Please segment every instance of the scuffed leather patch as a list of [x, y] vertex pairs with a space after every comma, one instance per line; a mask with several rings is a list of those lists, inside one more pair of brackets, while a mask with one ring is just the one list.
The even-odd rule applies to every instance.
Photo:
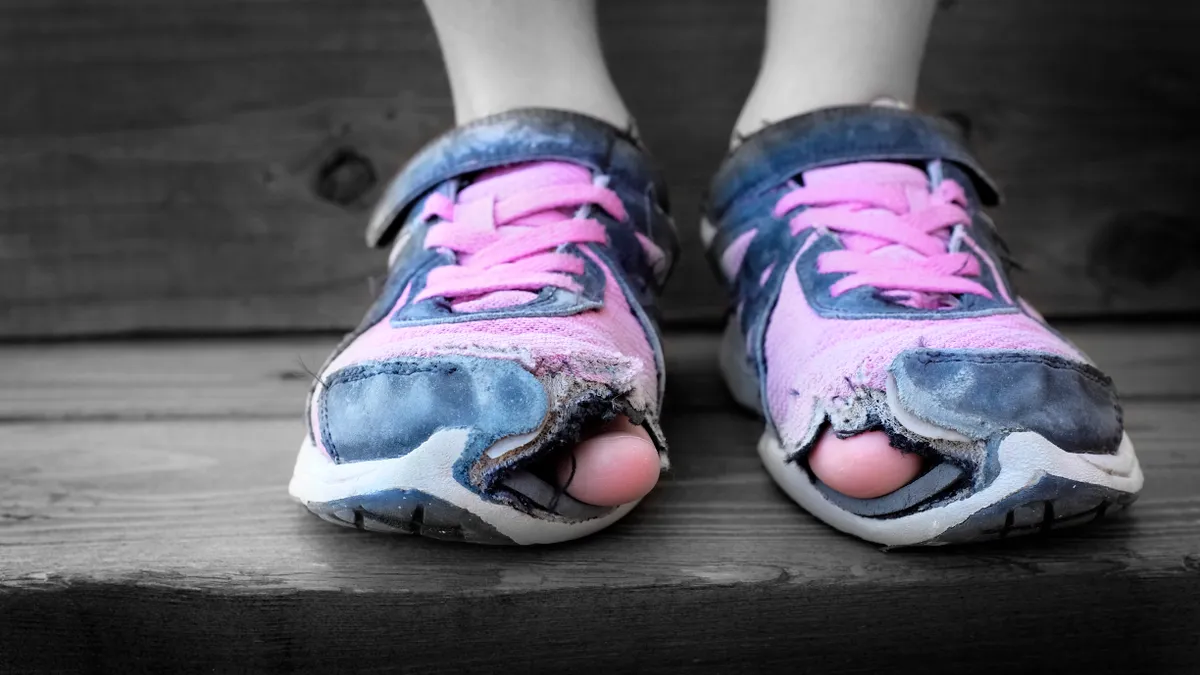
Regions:
[[513, 361], [447, 355], [436, 359], [404, 358], [348, 367], [330, 376], [320, 400], [318, 413], [323, 443], [335, 461], [342, 463], [393, 458], [409, 453], [440, 429], [470, 428], [470, 440], [464, 454], [479, 453], [504, 437], [532, 432], [540, 426], [547, 410], [547, 395], [537, 378]]
[[993, 350], [936, 350], [920, 349], [903, 352], [894, 360], [889, 370], [896, 380], [900, 402], [907, 411], [925, 421], [979, 440], [1014, 431], [1029, 430], [1040, 434], [1065, 451], [1106, 455], [1117, 451], [1123, 435], [1122, 411], [1111, 379], [1092, 366], [1047, 353]]

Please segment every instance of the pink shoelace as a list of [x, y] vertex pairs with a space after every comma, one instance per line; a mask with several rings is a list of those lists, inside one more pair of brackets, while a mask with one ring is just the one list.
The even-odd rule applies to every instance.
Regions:
[[587, 207], [599, 208], [622, 222], [628, 217], [618, 194], [594, 181], [589, 170], [569, 163], [537, 162], [487, 172], [457, 195], [455, 201], [437, 193], [427, 200], [421, 219], [441, 218], [426, 234], [425, 248], [446, 248], [457, 254], [456, 264], [433, 269], [416, 301], [445, 296], [457, 311], [473, 311], [520, 304], [536, 298], [536, 292], [547, 286], [578, 292], [582, 289], [572, 275], [583, 274], [585, 264], [579, 257], [557, 251], [565, 244], [606, 243], [606, 228], [597, 220], [585, 217]]
[[842, 233], [843, 250], [825, 252], [818, 257], [819, 273], [848, 273], [830, 288], [834, 297], [861, 286], [875, 287], [900, 304], [922, 309], [942, 309], [957, 305], [952, 295], [970, 293], [992, 298], [992, 292], [969, 277], [977, 277], [981, 271], [979, 260], [972, 253], [950, 250], [963, 243], [952, 236], [954, 226], [971, 222], [963, 187], [951, 180], [944, 180], [931, 190], [923, 171], [904, 165], [884, 163], [861, 163], [807, 171], [804, 175], [805, 185], [788, 192], [777, 204], [774, 211], [777, 218], [802, 205], [808, 207], [789, 221], [793, 236], [810, 227]]

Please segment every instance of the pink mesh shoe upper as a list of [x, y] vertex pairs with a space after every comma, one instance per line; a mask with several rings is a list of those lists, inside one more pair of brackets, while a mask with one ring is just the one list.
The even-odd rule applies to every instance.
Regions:
[[779, 299], [768, 321], [764, 344], [767, 365], [766, 406], [786, 446], [795, 447], [811, 441], [815, 414], [826, 412], [835, 400], [852, 400], [856, 386], [881, 391], [885, 389], [888, 368], [899, 353], [916, 348], [1026, 350], [1053, 354], [1084, 362], [1087, 358], [1034, 319], [1021, 313], [938, 320], [873, 319], [832, 319], [817, 315], [810, 307], [795, 275], [785, 276]]
[[[473, 356], [516, 361], [539, 377], [563, 375], [623, 393], [636, 409], [656, 410], [660, 392], [655, 353], [639, 317], [635, 313], [607, 258], [599, 254], [608, 242], [605, 225], [589, 216], [600, 212], [619, 222], [629, 217], [619, 197], [584, 167], [566, 162], [534, 162], [488, 171], [451, 198], [438, 193], [429, 198], [419, 219], [431, 225], [422, 245], [427, 249], [454, 252], [455, 264], [432, 268], [417, 294], [407, 287], [386, 315], [390, 317], [407, 304], [433, 298], [444, 298], [456, 315], [470, 315], [490, 309], [492, 318], [447, 322], [412, 322], [378, 321], [361, 333], [324, 368], [328, 374], [353, 365], [405, 357]], [[602, 304], [595, 308], [559, 316], [524, 316], [519, 311], [547, 286], [580, 292], [579, 278], [587, 259], [603, 272]], [[313, 428], [320, 425], [314, 409]], [[565, 253], [567, 246], [574, 246], [575, 254]]]
[[[532, 290], [551, 285], [578, 290], [574, 276], [583, 272], [582, 259], [555, 251], [565, 244], [605, 243], [604, 226], [575, 212], [593, 205], [623, 218], [626, 212], [614, 192], [594, 184], [591, 173], [578, 165], [545, 162], [509, 168], [486, 175], [460, 193], [456, 201], [436, 194], [426, 208], [426, 216], [436, 220], [423, 244], [428, 248], [445, 248], [457, 252], [458, 265], [433, 268], [416, 300], [439, 296], [452, 298], [455, 311], [469, 313], [482, 309], [518, 306], [534, 297]], [[564, 316], [516, 317], [423, 325], [397, 325], [384, 321], [368, 329], [330, 365], [331, 370], [364, 360], [403, 356], [433, 356], [450, 353], [521, 360], [537, 373], [549, 370], [570, 372], [584, 379], [635, 384], [652, 399], [658, 397], [653, 352], [641, 325], [606, 262], [589, 249], [582, 253], [605, 271], [604, 304], [600, 309]], [[406, 293], [396, 305], [409, 301]]]
[[[809, 170], [773, 194], [773, 216], [788, 227], [772, 235], [790, 238], [792, 251], [764, 262], [762, 250], [757, 253], [762, 272], [751, 282], [740, 271], [762, 231], [747, 230], [732, 238], [720, 257], [721, 268], [736, 281], [743, 298], [740, 308], [778, 287], [774, 302], [767, 310], [760, 344], [748, 343], [747, 359], [762, 358], [764, 407], [786, 447], [799, 448], [811, 443], [825, 415], [860, 396], [863, 390], [885, 391], [889, 367], [900, 353], [914, 349], [1016, 350], [1055, 355], [1085, 363], [1086, 357], [1054, 333], [1012, 296], [995, 260], [971, 235], [972, 214], [963, 184], [946, 177], [935, 184], [924, 170], [901, 163], [861, 162]], [[965, 297], [987, 302], [983, 310], [961, 311]], [[814, 306], [813, 293], [823, 296], [821, 308]]]

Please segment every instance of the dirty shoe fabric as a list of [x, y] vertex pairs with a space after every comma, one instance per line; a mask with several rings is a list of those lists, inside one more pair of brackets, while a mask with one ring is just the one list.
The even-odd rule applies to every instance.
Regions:
[[[824, 110], [780, 122], [745, 140], [724, 163], [713, 182], [703, 232], [714, 267], [726, 282], [735, 307], [722, 347], [722, 370], [737, 399], [763, 412], [768, 424], [759, 452], [774, 479], [801, 505], [833, 527], [885, 545], [939, 544], [1002, 537], [1089, 521], [1132, 501], [1143, 481], [1112, 382], [1018, 297], [1007, 276], [1004, 245], [982, 208], [998, 201], [997, 189], [942, 121], [901, 110], [855, 107]], [[921, 455], [924, 469], [909, 485], [875, 499], [850, 498], [825, 485], [810, 471], [805, 458], [827, 429], [844, 439], [870, 431], [885, 431], [894, 447]]]
[[570, 450], [585, 432], [621, 414], [647, 430], [666, 467], [666, 449], [658, 419], [663, 389], [663, 360], [655, 323], [656, 299], [677, 252], [676, 232], [667, 214], [664, 185], [640, 144], [624, 132], [586, 116], [550, 110], [521, 110], [484, 119], [448, 132], [421, 150], [391, 184], [369, 224], [368, 243], [393, 246], [387, 280], [377, 301], [321, 370], [309, 400], [308, 426], [289, 491], [325, 520], [364, 529], [488, 543], [548, 543], [581, 537], [615, 522], [636, 504], [601, 507], [578, 502], [556, 486], [547, 461], [552, 453]]

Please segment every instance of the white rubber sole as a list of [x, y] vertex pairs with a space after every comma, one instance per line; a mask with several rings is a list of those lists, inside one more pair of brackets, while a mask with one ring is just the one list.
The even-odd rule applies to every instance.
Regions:
[[302, 443], [289, 487], [289, 494], [319, 516], [339, 524], [373, 530], [415, 533], [437, 538], [521, 544], [550, 544], [583, 537], [607, 527], [631, 511], [638, 502], [622, 505], [600, 517], [581, 521], [548, 520], [532, 516], [504, 504], [487, 501], [457, 482], [453, 476], [453, 466], [464, 450], [469, 432], [465, 428], [435, 431], [421, 446], [398, 458], [340, 464], [335, 463], [306, 437]]
[[[1016, 432], [1003, 439], [998, 447], [999, 473], [989, 485], [962, 499], [900, 517], [873, 518], [855, 515], [834, 504], [818, 491], [805, 470], [789, 461], [777, 437], [768, 430], [758, 444], [759, 455], [771, 475], [784, 491], [810, 513], [837, 529], [875, 543], [891, 546], [950, 543], [939, 538], [989, 509], [1011, 529], [1015, 515], [1031, 506], [1055, 502], [1036, 489], [1048, 477], [1062, 479], [1054, 485], [1070, 485], [1072, 490], [1093, 491], [1101, 502], [1097, 515], [1104, 515], [1110, 495], [1114, 505], [1122, 506], [1132, 501], [1143, 485], [1143, 475], [1129, 437], [1125, 434], [1116, 455], [1088, 455], [1065, 452], [1035, 432]], [[1033, 531], [1086, 522], [1092, 519], [1071, 510], [1060, 510], [1055, 521], [1053, 506], [1044, 509], [1048, 520], [1034, 523], [1024, 529]], [[964, 531], [954, 541], [999, 538], [1009, 533], [1002, 528], [999, 532], [987, 530], [981, 525], [978, 532]], [[1072, 495], [1054, 494], [1055, 498], [1071, 501]]]

